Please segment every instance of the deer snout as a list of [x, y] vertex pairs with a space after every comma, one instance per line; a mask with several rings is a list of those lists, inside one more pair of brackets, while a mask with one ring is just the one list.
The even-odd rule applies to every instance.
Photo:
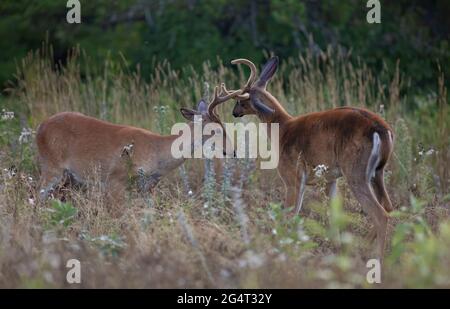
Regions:
[[239, 105], [239, 103], [236, 103], [236, 104], [233, 109], [232, 114], [235, 117], [242, 117], [243, 115], [243, 114]]
[[238, 108], [234, 108], [232, 114], [234, 117], [242, 117], [243, 115], [244, 114], [240, 111], [239, 110]]

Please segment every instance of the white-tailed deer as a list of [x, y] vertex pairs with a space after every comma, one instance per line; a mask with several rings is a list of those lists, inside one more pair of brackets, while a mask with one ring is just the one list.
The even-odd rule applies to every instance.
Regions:
[[[94, 169], [98, 170], [100, 180], [109, 196], [115, 199], [122, 197], [129, 181], [130, 174], [139, 177], [137, 184], [141, 192], [151, 192], [161, 178], [184, 162], [185, 158], [174, 158], [171, 153], [172, 142], [180, 136], [176, 135], [163, 136], [140, 128], [114, 124], [83, 115], [75, 112], [62, 112], [50, 117], [39, 126], [36, 136], [41, 174], [41, 198], [46, 198], [51, 191], [67, 177], [73, 182], [83, 184]], [[208, 106], [204, 101], [200, 101], [196, 110], [180, 108], [182, 115], [190, 121], [189, 126], [194, 127], [193, 119], [196, 115], [201, 116], [203, 126], [212, 122], [219, 124], [223, 130], [223, 149], [225, 157], [233, 154], [233, 149], [215, 109], [218, 105], [235, 96], [241, 91], [224, 95], [216, 86], [212, 100]], [[203, 137], [201, 143], [192, 141], [191, 148], [202, 146], [204, 142]]]
[[298, 214], [301, 208], [306, 185], [314, 185], [316, 181], [314, 170], [317, 166], [325, 165], [327, 170], [324, 176], [327, 182], [328, 192], [332, 197], [336, 192], [336, 179], [343, 175], [355, 197], [372, 219], [375, 227], [371, 234], [377, 237], [377, 245], [381, 259], [384, 252], [388, 214], [393, 208], [384, 184], [384, 169], [393, 149], [393, 132], [390, 126], [379, 116], [365, 109], [350, 107], [344, 107], [292, 117], [273, 96], [266, 89], [268, 83], [275, 73], [278, 66], [278, 57], [273, 57], [266, 63], [258, 79], [255, 65], [251, 61], [244, 59], [233, 60], [232, 64], [244, 64], [250, 67], [251, 73], [247, 83], [242, 89], [233, 110], [233, 116], [238, 117], [255, 113], [261, 121], [279, 124], [280, 136], [279, 144], [280, 156], [278, 171], [285, 185], [286, 190], [285, 207], [295, 207], [294, 213]]

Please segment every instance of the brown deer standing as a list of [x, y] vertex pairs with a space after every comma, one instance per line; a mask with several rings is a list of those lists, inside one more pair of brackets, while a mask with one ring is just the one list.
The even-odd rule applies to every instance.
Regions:
[[[73, 182], [83, 184], [94, 169], [98, 169], [101, 182], [108, 196], [114, 200], [122, 197], [127, 186], [130, 173], [142, 178], [138, 184], [141, 192], [151, 192], [161, 178], [184, 162], [185, 158], [175, 159], [171, 153], [172, 142], [180, 136], [176, 135], [162, 136], [140, 128], [114, 124], [83, 115], [75, 112], [63, 112], [52, 116], [40, 125], [36, 136], [41, 173], [41, 198], [45, 199], [67, 176]], [[241, 91], [223, 95], [223, 89], [219, 90], [216, 86], [212, 100], [208, 106], [204, 101], [200, 101], [196, 110], [180, 108], [182, 115], [190, 121], [189, 126], [193, 128], [193, 120], [195, 115], [201, 116], [203, 126], [211, 122], [219, 124], [223, 130], [223, 149], [225, 157], [233, 154], [233, 150], [222, 124], [215, 111], [217, 106], [233, 97]], [[130, 158], [131, 166], [124, 161], [124, 154]], [[205, 137], [200, 144], [195, 147], [203, 145]], [[194, 151], [194, 142], [190, 149]]]
[[256, 66], [250, 61], [245, 59], [232, 60], [232, 64], [244, 64], [250, 67], [251, 73], [247, 83], [242, 89], [233, 110], [233, 116], [238, 117], [255, 113], [261, 121], [269, 123], [278, 123], [280, 134], [279, 144], [280, 156], [278, 171], [285, 185], [286, 190], [285, 207], [295, 206], [294, 214], [298, 214], [301, 208], [306, 185], [315, 185], [315, 177], [314, 168], [324, 164], [327, 168], [326, 176], [328, 194], [332, 196], [336, 195], [336, 179], [344, 176], [354, 195], [372, 219], [375, 227], [371, 234], [377, 237], [377, 247], [381, 259], [384, 253], [388, 214], [393, 208], [384, 184], [384, 169], [393, 149], [393, 132], [390, 126], [379, 116], [365, 109], [350, 107], [344, 107], [292, 117], [266, 89], [268, 83], [275, 73], [278, 66], [278, 57], [272, 57], [265, 66], [257, 80]]

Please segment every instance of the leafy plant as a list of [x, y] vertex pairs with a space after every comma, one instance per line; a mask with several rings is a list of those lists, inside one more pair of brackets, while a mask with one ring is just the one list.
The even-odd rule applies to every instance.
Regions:
[[70, 226], [74, 221], [77, 213], [77, 209], [70, 203], [63, 202], [55, 199], [51, 201], [51, 207], [46, 209], [50, 215], [49, 218], [49, 225], [52, 227], [61, 227], [66, 228]]

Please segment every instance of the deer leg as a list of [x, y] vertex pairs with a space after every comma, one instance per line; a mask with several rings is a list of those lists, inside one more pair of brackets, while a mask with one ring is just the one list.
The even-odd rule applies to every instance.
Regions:
[[45, 201], [54, 190], [61, 181], [63, 175], [63, 171], [58, 169], [43, 168], [42, 171], [40, 179], [40, 186], [39, 197], [41, 201]]
[[[371, 176], [375, 174], [376, 165], [379, 160], [379, 147], [377, 147], [377, 140], [374, 134], [374, 146], [370, 153], [363, 154], [351, 164], [346, 165], [342, 167], [342, 171], [355, 197], [372, 220], [374, 225], [374, 229], [376, 232], [378, 256], [381, 262], [384, 255], [384, 251], [386, 238], [386, 233], [389, 215], [377, 199], [371, 185]], [[367, 166], [361, 165], [361, 162], [367, 162]]]
[[385, 188], [384, 179], [384, 169], [380, 169], [375, 171], [375, 174], [373, 179], [372, 180], [373, 189], [378, 201], [384, 208], [387, 212], [391, 212], [393, 209], [393, 207], [388, 194]]
[[285, 196], [283, 206], [285, 208], [290, 208], [294, 206], [296, 201], [295, 175], [292, 170], [291, 166], [283, 166], [280, 164], [278, 168], [278, 172], [284, 184], [285, 188]]
[[286, 192], [285, 197], [284, 204], [284, 208], [290, 208], [295, 206], [291, 214], [298, 214], [301, 208], [306, 184], [306, 174], [303, 168], [299, 168], [299, 166], [296, 168], [292, 166], [283, 166], [278, 169], [280, 175], [285, 185]]
[[[387, 212], [391, 212], [393, 209], [389, 196], [385, 188], [384, 179], [384, 172], [383, 168], [375, 171], [375, 174], [373, 179], [372, 180], [372, 187], [374, 190], [375, 195], [378, 201], [383, 207], [386, 211]], [[373, 241], [375, 240], [377, 235], [376, 232], [376, 228], [374, 228], [369, 232], [368, 237], [369, 241]]]
[[[346, 164], [342, 169], [344, 175], [348, 182], [353, 193], [365, 211], [366, 211], [373, 221], [376, 230], [378, 254], [380, 262], [382, 261], [384, 254], [387, 227], [389, 216], [385, 209], [377, 199], [371, 184], [371, 179], [376, 176], [376, 170], [380, 161], [380, 150], [381, 142], [378, 132], [373, 134], [372, 148], [369, 153], [365, 153], [360, 149], [348, 148], [354, 153], [360, 152], [360, 156], [350, 164]], [[378, 177], [382, 178], [382, 174], [378, 174]], [[361, 164], [367, 161], [367, 165]]]
[[385, 244], [388, 219], [388, 215], [382, 205], [377, 201], [371, 188], [369, 183], [363, 178], [361, 179], [354, 179], [349, 181], [350, 186], [353, 193], [358, 201], [371, 218], [374, 224], [374, 230], [376, 231], [378, 255], [381, 262], [384, 255]]
[[122, 202], [123, 199], [125, 195], [126, 187], [123, 181], [117, 180], [110, 180], [106, 188], [106, 193], [108, 197], [108, 200], [113, 203]]

